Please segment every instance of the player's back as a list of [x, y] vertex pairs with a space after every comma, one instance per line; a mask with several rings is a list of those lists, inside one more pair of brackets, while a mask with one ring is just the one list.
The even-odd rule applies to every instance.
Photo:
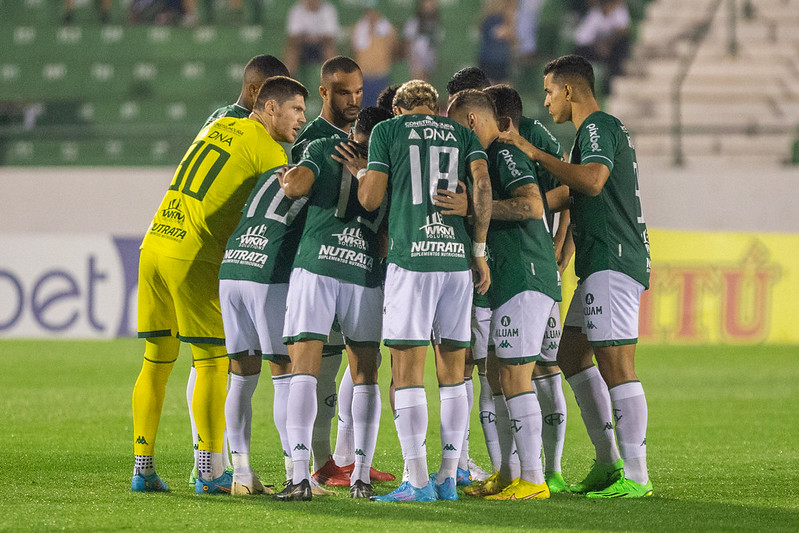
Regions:
[[207, 118], [201, 129], [206, 127], [221, 118], [248, 118], [251, 112], [238, 104], [231, 104], [217, 109]]
[[370, 140], [369, 168], [387, 173], [391, 204], [389, 215], [389, 247], [388, 260], [408, 270], [423, 271], [455, 271], [468, 269], [469, 248], [470, 242], [462, 216], [442, 215], [433, 199], [438, 188], [456, 192], [459, 180], [466, 182], [470, 163], [476, 159], [485, 159], [485, 154], [474, 133], [451, 119], [434, 115], [410, 114], [396, 117], [376, 125]]
[[145, 236], [142, 247], [164, 255], [180, 259], [220, 262], [224, 252], [226, 241], [238, 222], [241, 210], [258, 177], [267, 170], [287, 162], [284, 149], [271, 138], [262, 124], [249, 118], [224, 118], [216, 121], [201, 131], [183, 158]]

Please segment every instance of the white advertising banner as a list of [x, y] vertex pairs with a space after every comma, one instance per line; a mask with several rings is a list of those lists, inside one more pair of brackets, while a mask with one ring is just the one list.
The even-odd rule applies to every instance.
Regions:
[[36, 234], [0, 234], [0, 338], [107, 338], [136, 335], [136, 292], [140, 237], [117, 237], [105, 234], [90, 235]]

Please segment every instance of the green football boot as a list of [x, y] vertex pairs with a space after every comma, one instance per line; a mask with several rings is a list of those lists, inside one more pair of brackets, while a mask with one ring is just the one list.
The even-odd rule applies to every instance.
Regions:
[[595, 461], [587, 476], [580, 482], [570, 487], [569, 490], [574, 493], [584, 493], [600, 491], [607, 488], [617, 481], [622, 478], [623, 466], [623, 460], [620, 458], [611, 465], [599, 463]]
[[564, 479], [562, 476], [561, 472], [547, 472], [545, 475], [545, 480], [551, 494], [566, 492], [568, 489]]
[[627, 478], [622, 477], [604, 490], [588, 492], [585, 497], [592, 498], [639, 498], [648, 497], [653, 495], [653, 487], [650, 479], [646, 484], [641, 484]]

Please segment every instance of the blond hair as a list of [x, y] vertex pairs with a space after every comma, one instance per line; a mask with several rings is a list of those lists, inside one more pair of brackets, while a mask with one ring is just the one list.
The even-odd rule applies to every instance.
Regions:
[[413, 80], [407, 82], [400, 86], [396, 93], [393, 101], [393, 105], [406, 110], [411, 110], [417, 107], [424, 106], [428, 107], [431, 111], [435, 111], [438, 106], [438, 93], [432, 85], [422, 80]]

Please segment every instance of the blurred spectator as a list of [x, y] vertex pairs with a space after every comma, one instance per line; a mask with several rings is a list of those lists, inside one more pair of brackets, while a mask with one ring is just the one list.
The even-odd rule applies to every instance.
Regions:
[[532, 63], [536, 56], [537, 49], [538, 27], [539, 14], [544, 3], [544, 0], [518, 0], [516, 23], [516, 54], [519, 61], [524, 65], [528, 65]]
[[629, 51], [629, 40], [630, 16], [625, 0], [596, 0], [575, 31], [575, 46], [574, 53], [582, 56], [592, 62], [598, 62], [603, 64], [607, 70], [606, 82], [621, 72], [621, 66]]
[[180, 23], [187, 26], [194, 26], [197, 22], [196, 9], [194, 0], [134, 0], [130, 2], [129, 13], [129, 19], [132, 24], [145, 24], [150, 23], [158, 25], [176, 25]]
[[335, 55], [336, 51], [336, 38], [339, 32], [338, 12], [331, 3], [321, 0], [298, 0], [288, 13], [286, 26], [287, 42], [284, 58], [284, 63], [291, 73], [296, 76], [300, 75], [299, 68], [307, 64], [321, 63]]
[[443, 39], [443, 29], [440, 19], [440, 13], [438, 0], [416, 0], [415, 15], [406, 22], [403, 33], [405, 41], [405, 56], [409, 62], [411, 78], [429, 81], [431, 73], [435, 70], [438, 49]]
[[354, 58], [360, 67], [363, 75], [363, 108], [376, 105], [377, 97], [384, 88], [390, 85], [391, 66], [397, 45], [397, 36], [395, 28], [378, 9], [377, 0], [367, 0], [365, 13], [354, 26], [352, 36], [352, 42], [354, 53]]
[[[95, 2], [98, 8], [101, 24], [107, 24], [110, 20], [111, 10], [112, 4], [112, 0], [99, 0]], [[64, 15], [62, 21], [66, 25], [74, 23], [74, 0], [64, 0]]]
[[510, 79], [515, 33], [515, 0], [488, 0], [485, 5], [480, 26], [480, 42], [478, 62], [479, 66], [487, 75], [493, 83], [501, 83], [506, 82]]

